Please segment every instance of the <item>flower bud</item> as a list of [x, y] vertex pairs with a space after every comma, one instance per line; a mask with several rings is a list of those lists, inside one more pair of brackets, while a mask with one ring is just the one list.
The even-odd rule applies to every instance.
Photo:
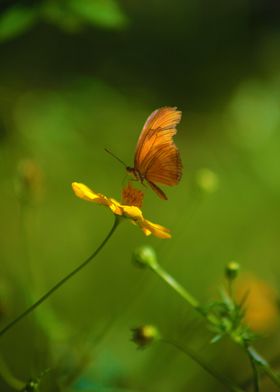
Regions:
[[45, 369], [44, 372], [43, 370], [39, 376], [39, 377], [31, 379], [27, 382], [23, 389], [21, 389], [21, 392], [35, 392], [41, 390], [40, 388], [42, 379], [49, 371], [49, 369]]
[[138, 347], [139, 348], [144, 348], [151, 344], [155, 341], [159, 339], [159, 332], [157, 328], [155, 326], [151, 325], [145, 325], [132, 329], [132, 339], [131, 339]]
[[37, 379], [35, 380], [31, 379], [33, 380], [29, 380], [27, 384], [25, 386], [21, 391], [22, 392], [34, 392], [40, 390], [38, 389], [40, 384], [40, 383]]
[[158, 265], [156, 253], [152, 247], [144, 245], [134, 250], [133, 255], [133, 262], [135, 262], [139, 267], [143, 268], [148, 267], [152, 268]]
[[240, 269], [240, 265], [236, 262], [234, 261], [232, 261], [228, 263], [225, 269], [225, 274], [226, 278], [230, 280], [234, 280], [238, 275]]
[[219, 181], [218, 177], [215, 172], [214, 172], [209, 169], [205, 168], [197, 171], [196, 176], [196, 182], [199, 188], [204, 192], [209, 193], [213, 193], [218, 189]]

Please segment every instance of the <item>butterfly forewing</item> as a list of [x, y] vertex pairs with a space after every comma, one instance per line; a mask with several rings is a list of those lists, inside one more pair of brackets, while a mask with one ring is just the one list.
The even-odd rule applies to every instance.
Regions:
[[176, 108], [164, 107], [155, 111], [150, 115], [145, 124], [139, 138], [136, 149], [134, 167], [147, 181], [155, 192], [162, 198], [166, 198], [165, 194], [154, 184], [155, 182], [171, 186], [177, 184], [180, 180], [182, 173], [182, 165], [179, 152], [173, 140], [173, 136], [177, 133], [176, 127], [181, 118], [181, 112], [176, 110]]
[[165, 131], [174, 131], [172, 136], [176, 134], [176, 125], [180, 122], [181, 118], [181, 112], [177, 111], [177, 107], [164, 107], [154, 111], [148, 118], [145, 123], [138, 140], [135, 154], [134, 167], [138, 169], [141, 167], [141, 164], [150, 152], [152, 147], [154, 146], [155, 139], [162, 135], [163, 138]]

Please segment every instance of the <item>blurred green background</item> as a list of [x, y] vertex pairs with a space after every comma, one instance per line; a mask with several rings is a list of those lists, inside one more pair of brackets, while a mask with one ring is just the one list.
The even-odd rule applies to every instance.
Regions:
[[[0, 391], [20, 390], [21, 384], [49, 369], [40, 385], [41, 391], [147, 391], [151, 392], [224, 391], [223, 387], [195, 363], [172, 347], [159, 344], [145, 350], [137, 350], [131, 340], [130, 329], [144, 323], [154, 323], [165, 336], [193, 349], [222, 373], [241, 383], [250, 375], [248, 361], [242, 352], [226, 341], [209, 346], [210, 335], [191, 309], [152, 273], [136, 269], [131, 262], [132, 250], [143, 243], [154, 247], [163, 266], [202, 301], [216, 295], [223, 276], [224, 265], [233, 258], [241, 263], [243, 271], [248, 271], [280, 290], [279, 237], [280, 206], [280, 55], [279, 2], [275, 0], [186, 1], [68, 0], [1, 1], [0, 18], [0, 321], [3, 326], [91, 253], [103, 239], [110, 228], [113, 218], [107, 210], [77, 199], [71, 189], [71, 181], [83, 182], [98, 192], [120, 199], [125, 174], [122, 166], [103, 151], [106, 146], [131, 166], [137, 138], [148, 115], [160, 106], [176, 106], [184, 113], [176, 138], [184, 166], [183, 179], [177, 187], [165, 189], [170, 200], [163, 202], [147, 188], [143, 209], [145, 217], [171, 229], [172, 240], [146, 237], [130, 223], [123, 224], [96, 260], [48, 300], [40, 309], [2, 337], [0, 343]], [[280, 350], [277, 328], [258, 341], [259, 348], [267, 358], [274, 358]], [[270, 384], [265, 385], [263, 391], [274, 391]]]

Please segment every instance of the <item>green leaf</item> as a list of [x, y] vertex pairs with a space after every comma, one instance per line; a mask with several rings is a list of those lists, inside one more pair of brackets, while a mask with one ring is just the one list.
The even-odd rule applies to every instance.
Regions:
[[223, 337], [223, 335], [222, 334], [218, 334], [216, 335], [210, 340], [210, 344], [212, 344], [216, 343], [222, 339]]
[[3, 14], [0, 18], [0, 41], [4, 41], [12, 38], [31, 28], [36, 21], [37, 14], [36, 9], [18, 6], [14, 6], [16, 7], [11, 8]]
[[70, 9], [67, 4], [59, 2], [56, 0], [50, 1], [45, 2], [41, 5], [40, 10], [42, 17], [49, 22], [50, 22], [61, 28], [63, 30], [67, 32], [74, 33], [80, 31], [84, 23], [83, 18], [79, 15]]
[[69, 0], [68, 6], [77, 14], [82, 17], [86, 21], [94, 25], [98, 25], [102, 27], [111, 28], [119, 28], [125, 26], [127, 20], [125, 16], [118, 5], [114, 0]]

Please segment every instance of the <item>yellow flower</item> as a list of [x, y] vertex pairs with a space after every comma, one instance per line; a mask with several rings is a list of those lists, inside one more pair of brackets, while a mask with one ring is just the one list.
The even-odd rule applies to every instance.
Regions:
[[133, 189], [130, 184], [129, 184], [127, 189], [124, 190], [123, 195], [124, 201], [128, 202], [129, 204], [122, 204], [112, 198], [109, 198], [99, 193], [96, 193], [85, 185], [81, 183], [73, 182], [72, 185], [73, 190], [77, 197], [92, 202], [103, 205], [107, 207], [116, 215], [121, 216], [127, 218], [134, 224], [139, 226], [146, 236], [153, 235], [159, 238], [170, 238], [171, 236], [168, 229], [164, 227], [146, 220], [143, 216], [141, 209], [137, 206], [133, 205], [128, 205], [133, 201], [139, 205], [139, 201], [143, 199], [142, 192], [138, 190], [133, 195]]

